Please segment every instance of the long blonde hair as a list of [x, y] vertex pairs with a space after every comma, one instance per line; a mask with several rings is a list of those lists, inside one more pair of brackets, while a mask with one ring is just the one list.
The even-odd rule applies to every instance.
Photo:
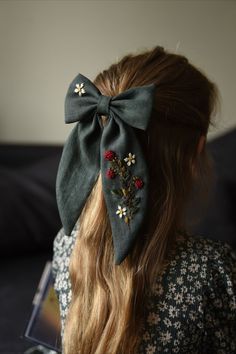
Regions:
[[[92, 191], [80, 216], [77, 236], [71, 257], [69, 270], [72, 289], [72, 297], [65, 325], [63, 341], [63, 354], [132, 354], [137, 353], [144, 324], [146, 299], [151, 292], [157, 276], [166, 264], [179, 233], [187, 232], [184, 222], [184, 212], [195, 180], [207, 180], [212, 173], [212, 160], [205, 147], [198, 156], [197, 147], [200, 136], [207, 134], [210, 124], [214, 125], [212, 118], [219, 96], [217, 86], [207, 78], [201, 70], [191, 65], [186, 57], [168, 52], [161, 46], [157, 46], [152, 49], [139, 53], [127, 55], [94, 78], [94, 83], [103, 95], [114, 96], [132, 87], [156, 83], [155, 105], [148, 131], [136, 131], [144, 150], [150, 171], [150, 205], [145, 227], [146, 232], [139, 236], [131, 252], [121, 265], [113, 265], [114, 256], [111, 229], [103, 193], [100, 175]], [[193, 163], [195, 170], [194, 178], [192, 170]]]

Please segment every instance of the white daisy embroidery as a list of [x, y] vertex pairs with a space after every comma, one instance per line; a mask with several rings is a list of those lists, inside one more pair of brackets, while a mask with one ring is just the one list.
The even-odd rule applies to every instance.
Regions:
[[118, 207], [118, 211], [117, 209], [116, 214], [118, 214], [121, 219], [123, 215], [126, 215], [126, 207], [124, 207], [122, 208], [119, 204]]
[[83, 96], [81, 95], [84, 94], [86, 92], [84, 88], [84, 83], [80, 83], [82, 84], [76, 84], [76, 87], [74, 91], [76, 94], [77, 92], [79, 96]]
[[134, 165], [135, 163], [135, 154], [130, 153], [129, 152], [128, 157], [124, 158], [124, 161], [127, 162], [127, 165], [130, 166], [132, 162]]

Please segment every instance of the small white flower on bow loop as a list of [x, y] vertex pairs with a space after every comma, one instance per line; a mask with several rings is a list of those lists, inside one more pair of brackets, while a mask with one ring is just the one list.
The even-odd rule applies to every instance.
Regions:
[[132, 163], [135, 164], [135, 154], [130, 153], [129, 152], [128, 157], [124, 158], [124, 161], [128, 163], [127, 164], [129, 167]]
[[79, 96], [83, 96], [81, 95], [84, 94], [86, 92], [84, 88], [84, 83], [78, 84], [77, 82], [76, 87], [74, 91], [76, 94], [77, 92]]
[[121, 207], [119, 204], [118, 206], [118, 211], [117, 209], [116, 214], [118, 214], [121, 219], [123, 215], [126, 215], [126, 207]]

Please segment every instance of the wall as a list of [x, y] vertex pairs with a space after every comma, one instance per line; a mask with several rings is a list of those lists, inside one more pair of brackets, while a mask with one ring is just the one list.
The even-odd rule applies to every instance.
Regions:
[[235, 89], [235, 76], [236, 46], [235, 35], [236, 1], [121, 1], [117, 0], [103, 1], [43, 1], [1, 0], [0, 5], [0, 129], [0, 142], [63, 143], [73, 125], [64, 125], [64, 98], [69, 84], [79, 71], [93, 80], [97, 73], [128, 52], [133, 52], [154, 46], [158, 44], [174, 52], [186, 55], [194, 64], [204, 70], [219, 86], [222, 98], [222, 111], [217, 117], [217, 128], [209, 132], [208, 140], [236, 126]]

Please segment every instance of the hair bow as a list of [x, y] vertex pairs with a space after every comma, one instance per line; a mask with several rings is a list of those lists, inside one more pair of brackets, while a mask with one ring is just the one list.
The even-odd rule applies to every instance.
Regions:
[[[103, 96], [96, 86], [87, 78], [79, 73], [70, 85], [65, 98], [65, 123], [77, 122], [65, 143], [58, 169], [56, 184], [56, 194], [59, 213], [66, 235], [70, 235], [101, 170], [104, 196], [111, 225], [115, 260], [116, 265], [120, 264], [127, 256], [143, 224], [148, 207], [149, 179], [148, 168], [142, 148], [136, 134], [136, 129], [146, 130], [151, 116], [154, 97], [155, 84], [131, 88], [115, 96]], [[100, 115], [106, 115], [109, 119], [103, 128]]]

